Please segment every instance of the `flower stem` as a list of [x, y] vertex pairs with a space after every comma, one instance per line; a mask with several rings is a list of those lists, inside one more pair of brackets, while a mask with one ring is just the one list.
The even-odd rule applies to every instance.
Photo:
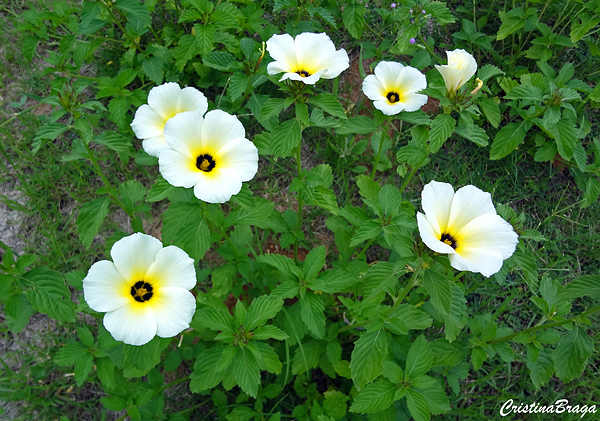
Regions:
[[373, 181], [374, 179], [381, 154], [385, 140], [385, 136], [387, 135], [390, 124], [391, 124], [392, 118], [388, 118], [386, 122], [377, 153], [375, 157], [375, 162], [370, 176]]
[[[297, 216], [298, 214], [297, 223], [297, 229], [301, 230], [303, 200], [302, 191], [302, 186], [298, 192], [298, 209]], [[301, 148], [302, 142], [300, 141], [297, 148], [296, 155], [297, 167], [298, 177], [300, 180], [302, 175], [301, 160]], [[298, 249], [299, 241], [297, 237], [294, 246], [294, 260], [297, 265], [298, 263]]]
[[537, 325], [533, 327], [508, 335], [498, 338], [487, 341], [486, 340], [486, 344], [490, 345], [510, 340], [522, 333], [527, 334], [554, 327], [558, 327], [573, 322], [573, 320], [578, 318], [585, 317], [600, 311], [600, 304], [578, 315], [568, 319], [556, 322], [543, 325]]
[[421, 160], [412, 170], [410, 174], [406, 177], [401, 187], [400, 188], [400, 193], [402, 194], [410, 181], [416, 172], [422, 165], [428, 157], [430, 153], [427, 153]]

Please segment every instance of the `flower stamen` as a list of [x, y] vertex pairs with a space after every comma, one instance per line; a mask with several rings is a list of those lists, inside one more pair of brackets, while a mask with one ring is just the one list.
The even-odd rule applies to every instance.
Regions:
[[153, 287], [148, 283], [141, 280], [135, 283], [130, 289], [130, 293], [134, 300], [141, 303], [142, 302], [149, 301], [153, 296]]
[[216, 164], [216, 163], [213, 158], [210, 154], [202, 154], [197, 157], [196, 162], [196, 167], [200, 170], [204, 172], [209, 172], [213, 170]]
[[447, 233], [443, 233], [441, 236], [440, 241], [450, 246], [455, 250], [457, 249], [458, 245], [457, 241], [456, 240], [451, 234]]
[[397, 93], [392, 91], [387, 93], [386, 97], [389, 103], [393, 104], [400, 101], [400, 95]]
[[310, 75], [310, 73], [308, 71], [304, 70], [299, 70], [297, 71], [296, 72], [296, 73], [303, 77], [309, 77]]

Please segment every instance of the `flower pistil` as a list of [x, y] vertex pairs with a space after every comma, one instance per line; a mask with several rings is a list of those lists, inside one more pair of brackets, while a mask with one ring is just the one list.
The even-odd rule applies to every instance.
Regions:
[[130, 293], [134, 300], [141, 303], [150, 300], [153, 296], [153, 288], [151, 284], [141, 280], [135, 283], [130, 289]]

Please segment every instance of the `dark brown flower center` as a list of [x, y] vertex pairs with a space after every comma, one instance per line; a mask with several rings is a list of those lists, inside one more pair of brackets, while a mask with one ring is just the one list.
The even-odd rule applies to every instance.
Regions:
[[386, 97], [389, 102], [393, 104], [400, 101], [400, 97], [398, 93], [394, 92], [390, 92], [388, 93], [387, 93]]
[[138, 281], [130, 288], [130, 293], [136, 302], [142, 302], [149, 301], [153, 296], [153, 287], [149, 283], [142, 281]]
[[296, 71], [296, 73], [303, 77], [309, 77], [310, 75], [310, 73], [304, 70], [300, 70]]
[[451, 234], [447, 233], [443, 233], [440, 239], [442, 242], [450, 246], [454, 249], [458, 248], [458, 244], [456, 240]]
[[216, 164], [216, 163], [213, 158], [210, 154], [202, 154], [197, 157], [196, 163], [196, 167], [200, 170], [205, 172], [209, 172], [213, 170]]

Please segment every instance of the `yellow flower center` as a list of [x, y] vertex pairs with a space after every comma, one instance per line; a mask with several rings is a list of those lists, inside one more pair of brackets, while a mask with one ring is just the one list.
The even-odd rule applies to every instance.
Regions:
[[196, 160], [196, 168], [204, 172], [208, 172], [212, 171], [215, 167], [216, 163], [212, 156], [209, 154], [199, 154]]
[[130, 293], [134, 300], [141, 303], [148, 301], [153, 297], [153, 288], [151, 284], [141, 280], [135, 283], [130, 289]]
[[458, 248], [458, 243], [455, 237], [452, 235], [448, 233], [443, 233], [441, 236], [440, 241], [450, 246], [455, 250]]
[[389, 103], [392, 104], [399, 102], [401, 99], [401, 97], [399, 93], [392, 91], [391, 91], [386, 94], [386, 97]]

